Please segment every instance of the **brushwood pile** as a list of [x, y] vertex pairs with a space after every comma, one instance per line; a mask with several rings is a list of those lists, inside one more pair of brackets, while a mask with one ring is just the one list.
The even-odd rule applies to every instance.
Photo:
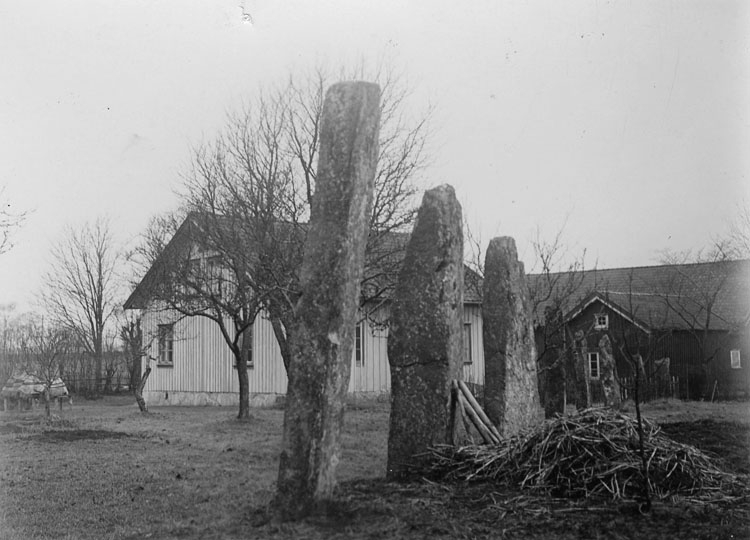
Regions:
[[[643, 489], [642, 463], [639, 451], [638, 426], [636, 420], [624, 414], [603, 408], [590, 408], [573, 415], [557, 417], [521, 434], [490, 445], [441, 446], [431, 449], [431, 459], [426, 470], [421, 471], [424, 476], [433, 480], [452, 482], [483, 482], [500, 483], [543, 492], [554, 497], [582, 497], [603, 496], [615, 499], [638, 499]], [[643, 419], [644, 454], [648, 465], [648, 484], [652, 499], [665, 499], [678, 496], [698, 501], [730, 500], [743, 496], [747, 489], [744, 481], [736, 475], [725, 472], [719, 462], [692, 446], [676, 442], [663, 433], [657, 425]]]

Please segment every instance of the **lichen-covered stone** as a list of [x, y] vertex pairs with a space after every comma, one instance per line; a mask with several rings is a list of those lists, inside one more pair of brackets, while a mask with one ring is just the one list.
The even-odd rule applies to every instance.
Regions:
[[393, 298], [388, 341], [388, 354], [391, 371], [391, 407], [387, 472], [388, 478], [399, 479], [409, 476], [411, 467], [419, 467], [423, 454], [431, 446], [451, 441], [450, 396], [451, 380], [460, 378], [462, 361], [463, 297], [463, 242], [461, 209], [452, 186], [444, 185], [425, 192]]
[[316, 189], [301, 274], [302, 295], [297, 305], [295, 323], [289, 330], [291, 357], [275, 508], [283, 519], [295, 519], [306, 515], [319, 503], [331, 497], [335, 484], [335, 471], [340, 458], [340, 434], [343, 420], [344, 400], [349, 381], [359, 291], [370, 218], [375, 169], [378, 150], [379, 90], [377, 84], [350, 82], [333, 85], [326, 94], [321, 123], [321, 138]]
[[604, 398], [604, 405], [619, 410], [622, 406], [620, 387], [616, 374], [616, 364], [613, 354], [612, 345], [609, 337], [605, 333], [598, 342], [599, 356], [600, 381], [602, 386]]
[[487, 415], [505, 437], [541, 422], [543, 415], [539, 398], [535, 346], [528, 290], [523, 265], [518, 259], [514, 240], [508, 236], [491, 239], [486, 253], [482, 311], [485, 360], [485, 406]]

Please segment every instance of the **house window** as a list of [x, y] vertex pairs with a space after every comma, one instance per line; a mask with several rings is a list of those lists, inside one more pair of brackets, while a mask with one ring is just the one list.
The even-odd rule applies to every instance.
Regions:
[[471, 323], [464, 323], [463, 330], [464, 334], [463, 345], [463, 352], [464, 364], [471, 364], [473, 360], [472, 357], [472, 351], [471, 328]]
[[222, 273], [222, 267], [220, 257], [215, 256], [208, 259], [207, 264], [208, 275], [207, 278], [208, 280], [207, 284], [209, 293], [214, 296], [221, 297]]
[[733, 369], [741, 369], [741, 364], [740, 351], [739, 349], [735, 349], [730, 351], [730, 355], [731, 367]]
[[[254, 326], [252, 325], [246, 327], [242, 334], [239, 344], [240, 348], [240, 352], [246, 362], [247, 369], [254, 369], [254, 364], [252, 336]], [[235, 357], [233, 365], [234, 369], [237, 369], [237, 362]], [[245, 343], [246, 339], [250, 340], [246, 347]]]
[[595, 314], [594, 329], [597, 330], [608, 330], [608, 314]]
[[599, 379], [600, 373], [599, 356], [599, 352], [588, 353], [589, 371], [589, 375], [591, 379]]
[[358, 323], [355, 328], [355, 364], [358, 366], [362, 366], [364, 363], [363, 335], [363, 323]]
[[173, 352], [174, 330], [174, 326], [173, 324], [166, 325], [158, 325], [158, 366], [173, 366]]

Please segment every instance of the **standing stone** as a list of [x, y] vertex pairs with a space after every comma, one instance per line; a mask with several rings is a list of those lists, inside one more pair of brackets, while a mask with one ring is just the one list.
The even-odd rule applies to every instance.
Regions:
[[296, 309], [296, 320], [289, 332], [291, 356], [275, 508], [281, 519], [296, 519], [307, 515], [331, 497], [335, 484], [335, 471], [340, 459], [340, 434], [343, 421], [344, 399], [349, 383], [356, 317], [372, 201], [374, 176], [378, 150], [379, 88], [374, 83], [348, 82], [334, 85], [327, 91], [322, 114], [317, 182], [308, 236], [301, 270], [301, 296]]
[[539, 397], [537, 376], [536, 353], [528, 290], [523, 265], [518, 259], [514, 240], [508, 236], [491, 239], [486, 253], [482, 311], [485, 360], [485, 406], [488, 417], [496, 425], [503, 436], [513, 435], [526, 428], [541, 422], [543, 415]]
[[427, 191], [424, 195], [393, 298], [388, 341], [388, 354], [391, 371], [391, 405], [387, 473], [389, 480], [409, 477], [411, 469], [420, 467], [425, 458], [422, 454], [435, 444], [448, 444], [452, 439], [450, 409], [451, 380], [460, 378], [462, 365], [463, 297], [463, 245], [461, 208], [450, 185], [444, 185]]
[[602, 385], [604, 400], [604, 405], [618, 410], [622, 407], [620, 387], [616, 374], [616, 366], [611, 343], [609, 338], [605, 333], [601, 338], [598, 344], [600, 361], [600, 381]]
[[590, 407], [592, 403], [590, 383], [590, 368], [589, 364], [587, 344], [584, 332], [578, 329], [571, 338], [572, 344], [569, 353], [570, 364], [567, 371], [571, 376], [568, 381], [567, 385], [570, 390], [571, 400], [578, 411]]

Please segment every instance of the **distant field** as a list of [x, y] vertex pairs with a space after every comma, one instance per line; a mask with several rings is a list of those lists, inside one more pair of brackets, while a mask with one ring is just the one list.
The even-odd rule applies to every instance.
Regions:
[[[327, 515], [281, 526], [265, 522], [262, 510], [272, 496], [277, 472], [283, 410], [258, 408], [249, 422], [237, 422], [234, 408], [156, 407], [150, 416], [142, 416], [129, 396], [68, 405], [49, 426], [43, 422], [43, 411], [0, 413], [0, 539], [217, 538], [590, 538], [747, 538], [748, 502], [710, 509], [659, 504], [649, 516], [633, 514], [630, 505], [598, 501], [541, 501], [521, 503], [518, 490], [497, 486], [445, 486], [426, 484], [395, 485], [381, 480], [385, 469], [388, 420], [388, 403], [359, 401], [347, 413], [339, 478], [342, 483], [338, 501]], [[645, 415], [665, 424], [664, 431], [683, 442], [691, 442], [726, 459], [726, 466], [735, 473], [749, 473], [750, 410], [747, 403], [704, 403], [660, 402], [644, 407]]]

